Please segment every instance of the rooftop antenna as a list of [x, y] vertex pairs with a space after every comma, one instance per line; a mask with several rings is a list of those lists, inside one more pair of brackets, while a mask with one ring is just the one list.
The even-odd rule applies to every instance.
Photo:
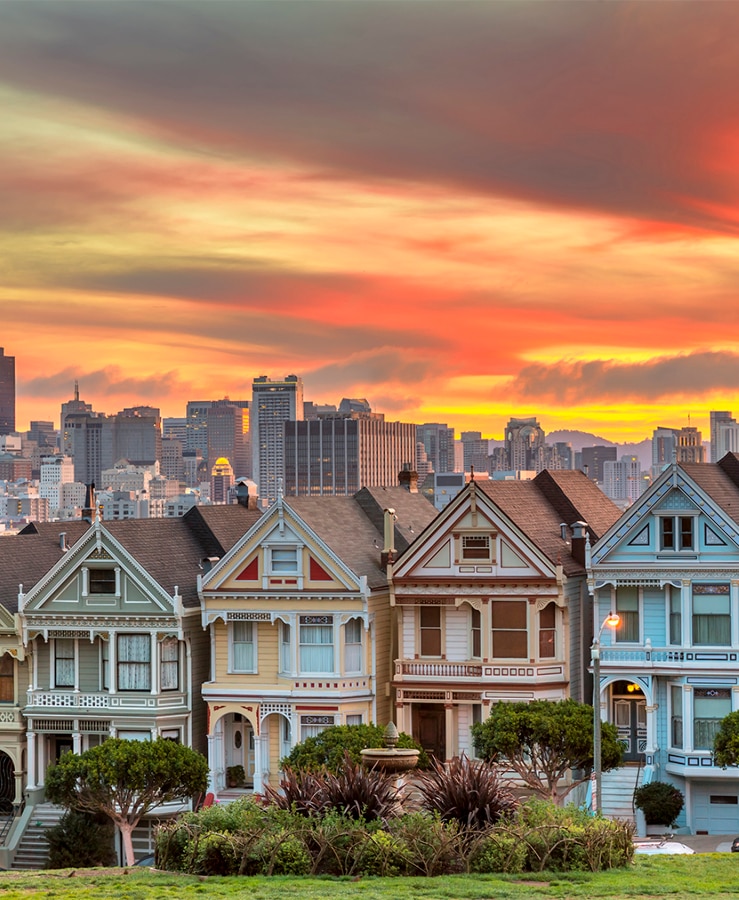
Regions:
[[79, 380], [75, 379], [74, 386], [74, 397], [75, 401], [79, 402], [79, 388], [78, 381]]

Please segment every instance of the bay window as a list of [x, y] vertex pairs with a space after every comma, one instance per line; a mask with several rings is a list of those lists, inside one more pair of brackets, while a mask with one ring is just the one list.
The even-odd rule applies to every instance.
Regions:
[[730, 589], [729, 584], [715, 584], [711, 585], [694, 585], [692, 601], [692, 645], [707, 646], [729, 646], [731, 642], [731, 620]]
[[669, 603], [669, 628], [670, 644], [674, 645], [678, 645], [682, 644], [682, 592], [680, 588], [670, 585], [667, 588]]
[[732, 711], [731, 690], [723, 688], [695, 688], [693, 692], [693, 710], [694, 750], [713, 750], [714, 739], [719, 730], [722, 719]]
[[363, 668], [362, 661], [362, 638], [363, 624], [361, 619], [354, 618], [345, 624], [344, 630], [345, 644], [344, 650], [345, 660], [345, 672], [350, 673], [361, 672]]
[[117, 636], [117, 668], [118, 690], [123, 691], [147, 691], [151, 689], [151, 637], [147, 634], [125, 634]]
[[491, 607], [492, 629], [492, 653], [494, 659], [505, 659], [509, 658], [522, 659], [528, 658], [527, 600], [517, 601], [501, 600], [492, 602]]
[[256, 673], [255, 630], [254, 623], [245, 621], [235, 621], [230, 623], [231, 645], [231, 672]]
[[169, 638], [161, 642], [160, 647], [160, 687], [162, 691], [175, 690], [179, 690], [179, 641], [175, 638]]
[[299, 645], [300, 669], [302, 673], [334, 673], [334, 637], [333, 616], [315, 616], [305, 615], [300, 617], [299, 624]]
[[620, 586], [616, 590], [615, 610], [619, 617], [619, 624], [614, 630], [615, 642], [639, 642], [640, 632], [639, 592], [637, 587]]
[[293, 663], [291, 637], [291, 627], [289, 623], [283, 622], [279, 622], [280, 634], [280, 648], [279, 669], [280, 673], [291, 673], [293, 670]]
[[75, 640], [72, 638], [56, 638], [54, 642], [54, 686], [64, 688], [74, 688], [75, 684]]

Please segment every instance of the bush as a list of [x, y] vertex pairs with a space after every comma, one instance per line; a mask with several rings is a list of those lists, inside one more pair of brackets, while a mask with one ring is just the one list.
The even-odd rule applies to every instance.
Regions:
[[[296, 745], [287, 757], [282, 760], [281, 766], [295, 769], [316, 771], [325, 768], [336, 772], [343, 762], [345, 753], [348, 752], [355, 765], [361, 763], [361, 749], [384, 747], [384, 727], [372, 724], [357, 725], [332, 726]], [[421, 747], [407, 733], [400, 733], [397, 747], [404, 749], [419, 749], [418, 768], [425, 768], [429, 763], [429, 757]]]
[[644, 812], [647, 825], [660, 825], [673, 826], [684, 806], [684, 798], [681, 790], [666, 782], [654, 781], [639, 787], [634, 794], [634, 802], [637, 808]]
[[432, 759], [429, 770], [419, 774], [416, 785], [421, 795], [421, 803], [424, 809], [438, 813], [443, 821], [456, 820], [462, 827], [480, 829], [496, 823], [503, 817], [511, 815], [520, 804], [511, 790], [503, 785], [496, 768], [485, 762], [472, 762], [463, 754], [444, 764]]
[[521, 842], [516, 835], [495, 831], [486, 836], [475, 848], [469, 863], [470, 872], [485, 874], [500, 873], [513, 874], [523, 872], [526, 867], [528, 854], [526, 844]]
[[432, 876], [461, 873], [465, 868], [463, 842], [457, 821], [443, 822], [438, 814], [431, 814], [424, 812], [408, 813], [388, 825], [388, 832], [405, 847], [408, 861], [406, 874]]
[[115, 866], [118, 862], [114, 848], [114, 830], [112, 822], [106, 818], [71, 810], [65, 812], [57, 824], [46, 831], [46, 837], [49, 847], [49, 859], [48, 868], [53, 869], [79, 867]]
[[335, 772], [324, 770], [294, 770], [289, 766], [285, 766], [282, 778], [277, 789], [268, 786], [261, 798], [264, 805], [273, 805], [281, 809], [293, 811], [305, 816], [322, 816], [335, 811], [347, 818], [366, 821], [385, 820], [396, 813], [398, 806], [398, 793], [393, 776], [378, 769], [368, 769], [352, 760], [348, 751]]

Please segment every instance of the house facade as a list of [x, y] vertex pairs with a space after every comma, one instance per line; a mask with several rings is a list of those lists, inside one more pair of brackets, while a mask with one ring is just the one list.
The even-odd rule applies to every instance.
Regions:
[[489, 716], [491, 706], [499, 701], [559, 700], [569, 696], [588, 701], [590, 686], [583, 647], [589, 646], [592, 629], [585, 564], [585, 542], [604, 532], [618, 517], [619, 511], [582, 472], [543, 472], [531, 481], [472, 481], [398, 558], [392, 566], [391, 593], [399, 651], [395, 664], [396, 723], [442, 761], [463, 752], [472, 757], [471, 725]]
[[612, 609], [621, 619], [617, 628], [603, 630], [600, 653], [600, 702], [602, 719], [615, 723], [626, 749], [626, 761], [639, 769], [636, 782], [658, 780], [671, 782], [685, 794], [685, 808], [678, 824], [691, 832], [728, 833], [739, 830], [739, 772], [714, 765], [712, 750], [714, 737], [724, 715], [739, 708], [739, 458], [731, 453], [716, 464], [674, 464], [665, 470], [646, 493], [593, 547], [589, 574], [596, 629]]
[[217, 795], [229, 786], [229, 776], [242, 767], [246, 785], [258, 792], [276, 779], [281, 761], [296, 743], [334, 724], [386, 723], [391, 717], [392, 636], [387, 578], [383, 563], [383, 539], [388, 532], [405, 547], [412, 530], [420, 531], [437, 513], [422, 495], [397, 488], [367, 488], [352, 497], [279, 498], [263, 516], [199, 582], [203, 626], [210, 632], [212, 672], [202, 691], [208, 707], [208, 750], [213, 790]]

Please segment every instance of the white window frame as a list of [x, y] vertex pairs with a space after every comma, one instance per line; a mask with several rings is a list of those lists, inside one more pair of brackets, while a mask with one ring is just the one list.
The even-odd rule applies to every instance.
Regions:
[[[361, 617], [355, 617], [347, 621], [344, 627], [344, 671], [348, 674], [360, 674], [364, 669], [364, 624]], [[350, 627], [358, 631], [358, 640], [350, 640], [350, 637], [357, 637], [350, 634]]]
[[[181, 675], [180, 665], [181, 661], [180, 641], [175, 637], [166, 638], [159, 643], [159, 686], [161, 692], [180, 691]], [[173, 670], [176, 674], [174, 686], [164, 686], [169, 679], [165, 677], [165, 674]], [[175, 655], [173, 659], [165, 659], [165, 650], [173, 646], [175, 649]]]
[[[689, 512], [681, 512], [677, 511], [669, 514], [658, 514], [658, 521], [657, 537], [659, 553], [696, 553], [698, 549], [698, 543], [699, 537], [696, 525], [698, 519], [697, 515]], [[683, 536], [681, 520], [691, 520], [691, 535], [690, 546], [683, 545]], [[665, 546], [665, 520], [672, 520], [672, 546]]]
[[[235, 620], [228, 623], [229, 650], [229, 673], [240, 674], [252, 674], [257, 673], [258, 669], [257, 634], [258, 630], [256, 621]], [[250, 666], [239, 667], [237, 661], [237, 644], [251, 645], [251, 652], [252, 658]], [[237, 640], [237, 631], [242, 625], [250, 634], [250, 639]]]
[[[300, 615], [298, 622], [298, 664], [300, 674], [309, 675], [336, 675], [336, 636], [334, 615]], [[312, 655], [319, 655], [310, 653], [320, 647], [326, 649], [331, 648], [331, 654], [330, 667], [317, 668], [309, 667], [308, 658]], [[309, 635], [326, 636], [330, 633], [331, 641], [306, 641], [303, 639]]]
[[[53, 657], [53, 688], [64, 690], [74, 690], [77, 686], [78, 643], [76, 638], [54, 638]], [[58, 661], [63, 660], [71, 660], [72, 672], [71, 684], [60, 684], [58, 677]], [[59, 647], [62, 642], [67, 642], [71, 643], [72, 649], [72, 656], [58, 657], [58, 653]]]
[[300, 741], [303, 742], [306, 738], [316, 736], [328, 727], [332, 727], [336, 724], [334, 715], [326, 715], [317, 714], [313, 715], [300, 715]]
[[279, 673], [283, 675], [294, 675], [295, 667], [293, 648], [293, 634], [295, 630], [291, 623], [279, 619]]
[[459, 550], [461, 563], [483, 564], [492, 562], [494, 557], [494, 536], [488, 533], [482, 534], [478, 533], [460, 534], [460, 543]]
[[[147, 633], [126, 632], [116, 634], [116, 686], [118, 692], [151, 692], [152, 682], [151, 635]], [[143, 659], [135, 660], [122, 659], [122, 640], [127, 638], [134, 638], [141, 641], [143, 645], [147, 646], [148, 660]], [[133, 666], [148, 666], [148, 682], [147, 686], [127, 687], [121, 687], [122, 682], [128, 680], [120, 678], [122, 673], [129, 670], [133, 671]]]
[[271, 576], [299, 576], [301, 573], [300, 569], [301, 557], [300, 548], [296, 545], [273, 545], [268, 548], [268, 571]]

